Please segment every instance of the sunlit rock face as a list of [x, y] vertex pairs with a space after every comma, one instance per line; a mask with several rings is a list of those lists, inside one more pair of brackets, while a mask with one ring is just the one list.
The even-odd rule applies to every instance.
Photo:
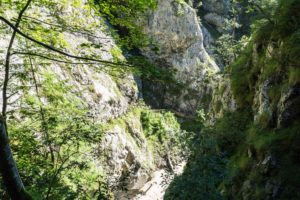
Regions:
[[[120, 84], [115, 81], [106, 71], [110, 69], [106, 65], [101, 63], [89, 64], [66, 64], [59, 62], [55, 62], [47, 60], [42, 60], [38, 57], [32, 57], [33, 63], [36, 69], [38, 78], [38, 82], [43, 81], [43, 75], [46, 73], [54, 73], [59, 81], [65, 81], [84, 101], [90, 109], [89, 115], [97, 121], [103, 122], [121, 115], [126, 111], [129, 105], [137, 100], [138, 96], [138, 90], [132, 74], [127, 74]], [[74, 24], [75, 22], [81, 25], [90, 25], [86, 28], [90, 31], [76, 31], [66, 28], [60, 32], [60, 41], [65, 47], [65, 51], [71, 54], [80, 56], [91, 57], [96, 54], [99, 59], [106, 61], [114, 61], [111, 49], [118, 48], [110, 34], [107, 26], [100, 17], [96, 17], [94, 12], [84, 7], [86, 0], [78, 1], [81, 6], [74, 7], [71, 2], [66, 4], [61, 10], [60, 17], [66, 24]], [[33, 20], [56, 21], [55, 16], [51, 15], [50, 10], [44, 7], [37, 7], [33, 5], [30, 9], [26, 11], [28, 16], [37, 16], [29, 19]], [[0, 61], [4, 60], [11, 32], [8, 28], [6, 32], [1, 32], [0, 39]], [[24, 71], [24, 61], [22, 56], [17, 55], [13, 55], [11, 59], [11, 71]], [[14, 43], [14, 49], [17, 49], [24, 45], [24, 40], [20, 36], [20, 39], [17, 38]], [[9, 11], [3, 15], [9, 19], [13, 17], [17, 14]], [[22, 97], [21, 90], [9, 101], [14, 103], [16, 98]], [[3, 82], [3, 67], [0, 70], [0, 81]], [[19, 85], [21, 83], [13, 79], [9, 82]], [[85, 44], [91, 44], [95, 45], [87, 48], [83, 46]], [[46, 24], [41, 24], [46, 29], [52, 28]], [[34, 47], [28, 51], [36, 51]], [[83, 62], [80, 60], [75, 60], [76, 63]], [[38, 64], [40, 63], [50, 63], [46, 65]], [[14, 90], [10, 85], [9, 90]], [[57, 55], [58, 60], [62, 58]], [[0, 99], [0, 104], [2, 104], [2, 99]], [[9, 94], [15, 92], [9, 91]]]
[[[163, 106], [171, 109], [188, 114], [193, 114], [199, 109], [204, 107], [208, 108], [212, 98], [217, 99], [214, 95], [218, 82], [223, 82], [223, 78], [216, 75], [219, 69], [214, 60], [208, 54], [204, 47], [203, 43], [209, 44], [212, 39], [208, 31], [206, 29], [205, 38], [202, 30], [195, 10], [187, 4], [169, 0], [160, 0], [158, 3], [158, 8], [150, 14], [148, 21], [144, 23], [144, 29], [146, 34], [154, 41], [154, 45], [142, 50], [144, 55], [161, 67], [168, 67], [176, 70], [175, 79], [180, 83], [179, 87], [173, 85], [169, 86], [160, 86], [155, 83], [144, 82], [144, 86], [147, 91], [151, 91], [149, 95], [145, 94], [146, 98], [148, 97], [150, 102], [157, 107]], [[231, 99], [231, 94], [227, 94], [226, 99]], [[223, 107], [233, 107], [228, 105]], [[234, 104], [233, 102], [228, 104]]]
[[181, 80], [187, 80], [193, 71], [200, 70], [205, 74], [208, 71], [217, 72], [218, 68], [214, 62], [208, 55], [203, 46], [203, 36], [197, 17], [195, 10], [185, 3], [177, 3], [176, 1], [166, 0], [160, 0], [157, 9], [150, 15], [146, 24], [145, 25], [145, 32], [154, 40], [154, 44], [158, 46], [155, 51], [153, 46], [143, 49], [143, 53], [152, 60], [155, 61], [162, 62], [177, 69]]
[[151, 174], [156, 168], [153, 156], [147, 145], [147, 141], [143, 133], [139, 119], [135, 119], [134, 117], [127, 120], [135, 123], [133, 124], [128, 124], [128, 126], [132, 132], [128, 133], [125, 127], [117, 125], [108, 131], [101, 145], [102, 151], [102, 155], [106, 164], [105, 168], [109, 177], [109, 183], [112, 188], [115, 188], [115, 193], [117, 196], [128, 192], [134, 194], [138, 194], [140, 189], [151, 179]]
[[[41, 83], [45, 78], [45, 74], [51, 74], [55, 77], [55, 81], [63, 81], [64, 84], [70, 87], [71, 92], [79, 98], [85, 105], [88, 109], [87, 116], [91, 118], [97, 123], [104, 124], [111, 120], [123, 116], [128, 110], [130, 106], [134, 106], [138, 99], [138, 88], [132, 73], [123, 74], [122, 78], [111, 76], [109, 72], [110, 68], [104, 64], [98, 63], [90, 64], [68, 64], [47, 60], [36, 59], [32, 58], [36, 74], [37, 83]], [[126, 128], [118, 124], [110, 129], [103, 133], [103, 142], [91, 147], [90, 151], [95, 152], [92, 159], [97, 164], [97, 168], [104, 170], [104, 175], [109, 175], [112, 181], [110, 186], [113, 187], [120, 184], [121, 178], [126, 176], [126, 173], [130, 174], [122, 183], [127, 190], [137, 190], [143, 187], [148, 181], [152, 172], [156, 170], [152, 155], [147, 145], [147, 141], [143, 132], [139, 116], [132, 116], [125, 121], [128, 126]], [[83, 9], [83, 5], [76, 8], [71, 4], [66, 3], [66, 7], [61, 10], [60, 17], [68, 24], [72, 24], [74, 20], [82, 25], [91, 25], [88, 32], [81, 31], [79, 32], [67, 29], [62, 31], [60, 40], [64, 42], [67, 52], [74, 55], [93, 57], [95, 54], [100, 59], [113, 62], [115, 57], [111, 54], [112, 50], [118, 48], [114, 40], [110, 34], [110, 30], [101, 18], [97, 17], [90, 9]], [[9, 100], [8, 112], [21, 105], [23, 96], [22, 90], [17, 90], [16, 87], [22, 84], [15, 75], [10, 81], [8, 96], [17, 91]], [[56, 21], [55, 17], [49, 14], [48, 8], [31, 7], [27, 12], [27, 16], [39, 16], [38, 19], [44, 21]], [[8, 30], [0, 31], [0, 62], [4, 61], [6, 51], [12, 31]], [[14, 55], [11, 60], [11, 69], [13, 74], [16, 71], [25, 72], [25, 61], [23, 57], [18, 55]], [[24, 41], [17, 38], [14, 44], [15, 49], [20, 47]], [[82, 44], [89, 44], [91, 43], [100, 47], [94, 47], [84, 48]], [[0, 82], [3, 82], [4, 74], [2, 66], [0, 72]], [[2, 109], [2, 90], [0, 90], [0, 106]], [[35, 95], [37, 94], [33, 86], [30, 93]], [[5, 13], [7, 18], [11, 17], [12, 13]], [[84, 5], [86, 1], [82, 0], [77, 2]], [[119, 59], [125, 59], [121, 54]], [[28, 81], [27, 85], [34, 84]], [[81, 61], [75, 60], [74, 62], [80, 63]], [[63, 59], [58, 55], [57, 59]], [[15, 113], [17, 117], [21, 114]], [[47, 63], [47, 65], [43, 64], [38, 63]], [[46, 29], [48, 25], [44, 25]]]

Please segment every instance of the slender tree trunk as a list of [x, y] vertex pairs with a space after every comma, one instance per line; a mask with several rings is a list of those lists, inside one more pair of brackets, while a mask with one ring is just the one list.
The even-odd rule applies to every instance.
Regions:
[[[18, 31], [14, 30], [13, 31], [7, 50], [5, 61], [5, 74], [3, 88], [3, 94], [2, 92], [3, 97], [2, 114], [2, 115], [4, 119], [4, 123], [5, 123], [5, 119], [7, 107], [7, 100], [8, 100], [7, 96], [7, 92], [9, 77], [10, 68], [10, 64], [11, 50], [13, 46], [14, 42], [17, 32]], [[17, 28], [18, 28], [21, 21], [23, 15], [29, 6], [32, 0], [28, 0], [26, 4], [20, 12], [17, 19], [15, 26]]]
[[[3, 86], [2, 93], [3, 97], [2, 112], [0, 116], [0, 170], [3, 180], [5, 187], [8, 193], [12, 200], [27, 200], [32, 199], [26, 192], [22, 181], [19, 174], [15, 161], [14, 162], [12, 151], [10, 147], [7, 130], [6, 119], [7, 103], [8, 99], [7, 92], [9, 79], [11, 51], [17, 33], [14, 29], [7, 50], [5, 62], [5, 73]], [[24, 7], [20, 12], [17, 19], [15, 26], [18, 27], [21, 21], [22, 17], [24, 13], [30, 5], [31, 0], [28, 0]]]
[[3, 119], [0, 119], [0, 169], [2, 174], [3, 180], [4, 183], [8, 193], [10, 196], [12, 200], [27, 200], [31, 199], [29, 195], [25, 192], [24, 186], [20, 177], [17, 169], [16, 164], [13, 158], [11, 149], [9, 144], [9, 140], [7, 134], [5, 123]]
[[42, 123], [42, 128], [46, 142], [48, 146], [50, 154], [50, 156], [52, 164], [55, 164], [55, 161], [54, 150], [52, 146], [52, 144], [50, 140], [50, 135], [49, 137], [48, 129], [45, 116], [45, 111], [43, 108], [43, 103], [40, 96], [39, 91], [37, 79], [35, 74], [35, 70], [33, 65], [31, 57], [29, 57], [30, 64], [31, 68], [32, 76], [34, 83], [37, 97], [41, 106], [39, 106]]

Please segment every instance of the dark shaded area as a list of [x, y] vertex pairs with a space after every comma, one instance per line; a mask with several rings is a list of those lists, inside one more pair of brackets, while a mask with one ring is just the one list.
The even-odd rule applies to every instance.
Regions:
[[[267, 199], [286, 200], [300, 199], [300, 163], [299, 159], [300, 151], [300, 136], [299, 95], [299, 52], [300, 4], [299, 0], [282, 0], [272, 20], [265, 19], [255, 24], [253, 38], [245, 51], [230, 68], [231, 76], [231, 86], [238, 104], [239, 110], [235, 113], [230, 113], [218, 120], [214, 126], [207, 128], [202, 128], [201, 132], [196, 132], [191, 144], [192, 153], [185, 170], [181, 176], [176, 177], [166, 192], [165, 199], [187, 199], [191, 200], [206, 199], [230, 199], [263, 200]], [[267, 82], [266, 97], [269, 99], [271, 114], [261, 113], [258, 119], [254, 121], [254, 113], [250, 113], [255, 102], [257, 88]], [[272, 52], [267, 50], [272, 45]], [[252, 54], [257, 54], [256, 60]]]
[[192, 136], [189, 142], [189, 145], [191, 150], [191, 154], [183, 174], [175, 178], [169, 187], [166, 192], [165, 199], [179, 200], [186, 200], [207, 199], [212, 200], [223, 199], [219, 186], [226, 175], [226, 165], [229, 157], [236, 148], [237, 145], [244, 136], [247, 120], [243, 114], [236, 112], [238, 113], [228, 113], [222, 118], [217, 121], [214, 127], [204, 127], [200, 121], [194, 120], [184, 120], [182, 123], [182, 128], [189, 132]]

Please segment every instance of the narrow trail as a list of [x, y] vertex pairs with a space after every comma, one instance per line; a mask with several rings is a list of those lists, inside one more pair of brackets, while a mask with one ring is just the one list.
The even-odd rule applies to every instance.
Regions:
[[154, 172], [151, 180], [144, 185], [138, 192], [139, 193], [134, 195], [132, 194], [124, 194], [120, 197], [117, 199], [122, 200], [163, 200], [164, 195], [166, 190], [174, 178], [174, 177], [179, 175], [183, 173], [184, 168], [186, 164], [186, 160], [177, 165], [174, 170], [175, 175], [170, 175], [170, 171], [169, 173], [166, 169], [161, 169], [157, 171]]

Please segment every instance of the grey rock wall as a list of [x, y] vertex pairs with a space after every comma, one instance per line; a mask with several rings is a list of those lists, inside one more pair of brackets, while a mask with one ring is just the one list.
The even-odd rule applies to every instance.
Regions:
[[219, 32], [223, 32], [223, 28], [225, 24], [225, 20], [229, 11], [229, 4], [230, 4], [228, 0], [203, 0], [202, 4], [203, 6], [202, 7], [205, 12], [204, 15], [204, 21], [205, 19], [207, 23], [214, 26]]
[[[211, 99], [223, 98], [225, 97], [213, 97], [218, 94], [215, 92], [217, 85], [226, 79], [218, 75], [219, 69], [214, 60], [208, 54], [204, 46], [205, 43], [208, 48], [213, 39], [208, 31], [204, 28], [204, 34], [201, 28], [196, 11], [186, 3], [181, 3], [171, 0], [158, 0], [158, 9], [151, 13], [148, 19], [144, 24], [145, 33], [152, 39], [158, 47], [158, 51], [152, 50], [151, 46], [147, 48], [143, 49], [143, 54], [158, 65], [162, 67], [166, 66], [176, 70], [175, 79], [182, 85], [177, 88], [174, 86], [168, 86], [164, 89], [160, 86], [154, 83], [147, 83], [147, 89], [153, 93], [150, 99], [154, 105], [166, 107], [183, 113], [194, 114], [198, 109], [203, 108], [208, 111], [211, 103]], [[225, 98], [230, 102], [231, 94], [227, 94]], [[231, 108], [234, 106], [224, 105], [225, 108]], [[235, 104], [233, 102], [228, 104]], [[162, 95], [161, 91], [164, 91]]]

